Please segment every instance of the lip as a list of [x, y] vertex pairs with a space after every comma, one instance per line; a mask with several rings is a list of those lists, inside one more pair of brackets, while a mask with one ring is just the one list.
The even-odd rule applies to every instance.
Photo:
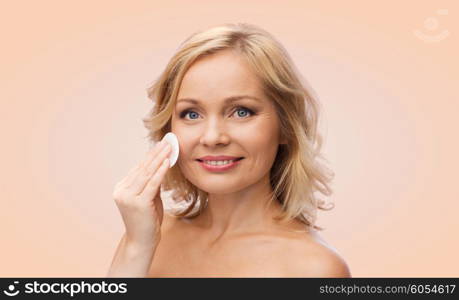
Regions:
[[219, 166], [220, 165], [211, 165], [207, 164], [203, 161], [197, 160], [200, 165], [206, 170], [212, 172], [223, 172], [231, 169], [237, 166], [243, 158], [228, 164]]
[[213, 161], [224, 160], [232, 160], [237, 159], [242, 157], [238, 157], [228, 156], [220, 155], [218, 156], [206, 156], [198, 158], [198, 160], [209, 160]]

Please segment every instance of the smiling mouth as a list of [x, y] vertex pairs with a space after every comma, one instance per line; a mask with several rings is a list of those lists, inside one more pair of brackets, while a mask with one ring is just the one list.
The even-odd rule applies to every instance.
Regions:
[[[230, 161], [234, 162], [237, 161], [244, 159], [244, 157], [242, 157], [238, 158]], [[195, 159], [200, 162], [204, 162], [204, 160], [199, 159]], [[221, 160], [219, 161], [223, 161], [225, 160]]]

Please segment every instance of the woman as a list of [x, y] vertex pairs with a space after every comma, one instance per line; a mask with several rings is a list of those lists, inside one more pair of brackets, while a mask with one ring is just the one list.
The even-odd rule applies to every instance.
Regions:
[[[274, 37], [264, 30], [250, 24], [226, 24], [194, 34], [183, 43], [162, 74], [149, 91], [149, 96], [156, 104], [144, 121], [151, 141], [159, 141], [169, 131], [177, 136], [180, 147], [180, 154], [176, 165], [169, 169], [170, 146], [166, 143], [157, 143], [144, 161], [132, 170], [116, 187], [113, 195], [126, 227], [107, 276], [120, 277], [351, 277], [349, 269], [342, 257], [318, 235], [315, 223], [317, 209], [326, 209], [313, 193], [318, 191], [326, 195], [332, 194], [328, 184], [334, 174], [318, 163], [320, 157], [321, 137], [317, 132], [318, 114], [318, 102], [295, 69], [286, 51]], [[170, 191], [174, 202], [185, 204], [182, 209], [169, 214], [163, 212], [161, 190]]]

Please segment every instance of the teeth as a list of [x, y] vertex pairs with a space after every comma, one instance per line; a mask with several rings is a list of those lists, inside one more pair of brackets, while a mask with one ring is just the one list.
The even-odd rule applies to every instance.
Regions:
[[220, 166], [221, 165], [225, 165], [233, 162], [236, 160], [232, 160], [216, 161], [209, 161], [205, 160], [204, 162], [207, 164], [212, 165], [216, 165]]

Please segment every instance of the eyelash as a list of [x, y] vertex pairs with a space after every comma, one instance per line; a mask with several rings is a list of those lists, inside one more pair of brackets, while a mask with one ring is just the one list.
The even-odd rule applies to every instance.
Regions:
[[[250, 113], [250, 116], [257, 114], [252, 110], [243, 106], [238, 106], [233, 112], [233, 113], [239, 110], [244, 110]], [[190, 112], [196, 112], [191, 109], [186, 109], [180, 113], [180, 118], [182, 119]], [[191, 120], [196, 120], [194, 119], [188, 119]], [[241, 118], [245, 118], [247, 117], [243, 117]]]

